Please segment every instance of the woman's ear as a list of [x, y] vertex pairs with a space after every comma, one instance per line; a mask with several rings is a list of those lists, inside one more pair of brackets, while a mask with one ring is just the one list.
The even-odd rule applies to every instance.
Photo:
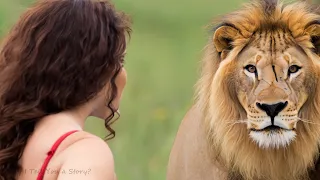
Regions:
[[237, 39], [241, 37], [241, 35], [238, 29], [231, 25], [220, 25], [215, 31], [213, 37], [213, 42], [216, 49], [219, 54], [221, 59], [225, 59], [230, 51], [233, 49], [233, 42]]

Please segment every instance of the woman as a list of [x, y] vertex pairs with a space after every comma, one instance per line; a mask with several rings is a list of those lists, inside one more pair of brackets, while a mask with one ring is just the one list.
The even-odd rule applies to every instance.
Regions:
[[115, 10], [111, 3], [106, 1], [74, 0], [44, 0], [37, 3], [25, 13], [21, 17], [19, 21], [9, 33], [0, 50], [0, 175], [2, 180], [27, 180], [38, 179], [51, 180], [55, 179], [62, 180], [115, 180], [113, 157], [108, 145], [104, 141], [93, 135], [83, 131], [84, 123], [88, 116], [94, 116], [105, 120], [106, 128], [111, 132], [108, 139], [114, 137], [115, 133], [110, 127], [110, 123], [118, 109], [122, 92], [126, 82], [126, 73], [123, 67], [123, 60], [126, 47], [126, 35], [130, 33], [129, 21], [125, 15]]

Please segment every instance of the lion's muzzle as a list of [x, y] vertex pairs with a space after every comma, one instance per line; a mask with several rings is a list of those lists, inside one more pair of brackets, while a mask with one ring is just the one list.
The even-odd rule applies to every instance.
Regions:
[[264, 113], [264, 116], [257, 116], [261, 118], [254, 120], [249, 120], [248, 124], [250, 132], [250, 136], [254, 141], [258, 143], [260, 147], [267, 148], [286, 146], [294, 139], [296, 135], [295, 128], [297, 121], [295, 112], [288, 114], [289, 111], [290, 113], [293, 105], [289, 106], [289, 101], [282, 101], [275, 103], [264, 103], [258, 102], [254, 104], [256, 105], [255, 109], [260, 111], [260, 113]]

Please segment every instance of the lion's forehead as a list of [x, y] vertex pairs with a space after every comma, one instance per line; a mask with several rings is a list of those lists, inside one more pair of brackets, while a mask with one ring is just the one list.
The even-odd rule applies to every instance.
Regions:
[[290, 35], [290, 33], [285, 30], [277, 29], [273, 30], [261, 30], [255, 33], [255, 35], [253, 38], [254, 40], [252, 45], [263, 52], [270, 55], [270, 56], [274, 56], [278, 54], [279, 53], [283, 52], [291, 46], [294, 46], [295, 44], [294, 38]]
[[305, 59], [305, 55], [302, 50], [297, 47], [299, 47], [294, 41], [292, 36], [288, 32], [280, 30], [268, 30], [266, 31], [258, 31], [253, 38], [253, 40], [241, 54], [239, 57], [244, 60], [246, 64], [252, 63], [255, 64], [260, 71], [263, 71], [268, 74], [273, 72], [271, 69], [274, 65], [279, 74], [284, 73], [290, 64], [301, 63], [301, 59]]
[[295, 42], [292, 36], [287, 32], [283, 30], [268, 30], [262, 31], [262, 30], [256, 32], [251, 41], [246, 48], [242, 50], [239, 56], [240, 58], [248, 60], [249, 58], [252, 63], [258, 64], [259, 67], [262, 68], [269, 65], [276, 65], [283, 68], [286, 68], [288, 64], [294, 60], [294, 56], [300, 55], [295, 52], [301, 50], [297, 49], [299, 47]]

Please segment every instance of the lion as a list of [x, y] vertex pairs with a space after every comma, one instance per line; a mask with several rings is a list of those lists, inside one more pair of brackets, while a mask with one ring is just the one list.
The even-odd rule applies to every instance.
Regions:
[[204, 50], [200, 77], [196, 85], [195, 102], [181, 123], [172, 148], [167, 169], [167, 180], [309, 180], [320, 180], [320, 172], [319, 148], [320, 140], [320, 16], [308, 2], [299, 1], [288, 4], [275, 0], [258, 0], [247, 3], [241, 8], [222, 17], [218, 26], [213, 29], [211, 37]]

